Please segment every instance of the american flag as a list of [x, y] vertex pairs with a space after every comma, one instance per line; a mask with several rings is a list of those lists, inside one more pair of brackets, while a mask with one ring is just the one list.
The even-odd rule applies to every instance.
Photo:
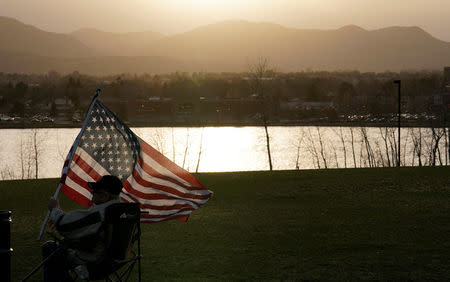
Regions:
[[138, 202], [143, 212], [141, 216], [141, 222], [157, 222], [174, 219], [186, 221], [192, 212], [207, 202], [212, 195], [194, 176], [168, 159], [137, 136], [111, 111], [96, 98], [91, 106], [83, 127], [69, 153], [64, 164], [61, 180], [61, 191], [75, 201], [87, 207], [91, 205], [91, 190], [86, 182], [98, 181], [103, 175], [115, 175], [121, 179], [124, 187], [120, 195], [122, 202]]

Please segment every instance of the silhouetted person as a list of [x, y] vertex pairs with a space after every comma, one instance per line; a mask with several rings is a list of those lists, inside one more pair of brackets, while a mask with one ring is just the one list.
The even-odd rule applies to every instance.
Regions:
[[[55, 228], [63, 237], [62, 243], [57, 243], [53, 241], [46, 242], [42, 247], [42, 254], [44, 259], [58, 249], [57, 253], [44, 265], [44, 281], [71, 281], [68, 270], [78, 266], [78, 271], [87, 273], [86, 263], [100, 263], [105, 257], [105, 235], [102, 227], [105, 216], [105, 208], [111, 204], [120, 202], [119, 195], [122, 189], [122, 183], [119, 178], [110, 175], [106, 175], [96, 182], [87, 183], [92, 190], [92, 202], [95, 204], [87, 210], [74, 210], [66, 213], [60, 209], [58, 203], [55, 199], [51, 198], [48, 203], [48, 209], [51, 211], [50, 218]], [[58, 248], [60, 244], [68, 247]]]

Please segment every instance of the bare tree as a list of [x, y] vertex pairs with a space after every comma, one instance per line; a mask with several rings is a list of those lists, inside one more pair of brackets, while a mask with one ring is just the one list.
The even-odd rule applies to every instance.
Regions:
[[354, 167], [355, 168], [357, 167], [356, 163], [356, 159], [354, 143], [354, 138], [353, 127], [349, 127], [350, 132], [351, 136], [351, 144], [352, 152]]
[[0, 172], [0, 179], [2, 180], [6, 180], [15, 179], [15, 176], [14, 169], [7, 165], [5, 165]]
[[304, 136], [305, 132], [304, 134], [303, 128], [300, 132], [300, 134], [297, 141], [297, 149], [296, 162], [296, 166], [295, 166], [298, 171], [299, 168], [299, 164], [300, 150], [301, 146]]
[[306, 138], [307, 142], [306, 147], [309, 152], [313, 158], [313, 165], [320, 169], [321, 167], [319, 156], [319, 154], [317, 151], [316, 147], [317, 147], [312, 136], [310, 128], [308, 128]]
[[446, 160], [446, 166], [450, 160], [450, 127], [447, 127], [447, 134], [446, 141], [447, 139], [446, 143], [447, 151], [446, 149], [448, 157], [447, 158], [448, 162]]
[[203, 139], [204, 126], [201, 131], [200, 142], [199, 146], [199, 150], [197, 162], [195, 173], [196, 172], [197, 174], [199, 167], [202, 151], [202, 147]]
[[338, 160], [336, 147], [331, 143], [331, 148], [334, 156], [336, 167], [337, 168], [339, 168], [339, 164]]
[[39, 169], [38, 171], [39, 165], [39, 157], [40, 153], [38, 149], [37, 138], [37, 133], [38, 133], [36, 129], [33, 129], [33, 142], [34, 154], [35, 172], [35, 179], [38, 179], [38, 175]]
[[398, 160], [396, 136], [395, 133], [395, 128], [387, 128], [387, 137], [386, 137], [389, 143], [390, 152], [391, 154], [392, 165], [393, 167], [395, 163], [400, 163], [400, 160]]
[[440, 165], [442, 165], [443, 164], [440, 151], [439, 144], [442, 137], [444, 136], [445, 132], [442, 128], [436, 128], [433, 126], [431, 127], [432, 137], [432, 144], [433, 142], [431, 153], [431, 158], [432, 160], [431, 165], [434, 166], [436, 165], [438, 159]]
[[175, 163], [176, 150], [175, 149], [174, 134], [174, 129], [172, 126], [171, 130], [172, 144], [172, 161]]
[[366, 151], [367, 161], [369, 165], [369, 167], [374, 167], [375, 165], [374, 154], [369, 141], [366, 127], [360, 127], [360, 131], [361, 137], [364, 143]]
[[[56, 133], [56, 140], [57, 146], [56, 144], [57, 149], [58, 157], [59, 155], [59, 160], [62, 162], [64, 162], [66, 157], [63, 152], [62, 152], [60, 148], [59, 135], [59, 131], [57, 128]], [[66, 154], [68, 153], [66, 152], [65, 152]]]
[[385, 162], [384, 158], [380, 144], [381, 143], [377, 140], [375, 140], [376, 155], [378, 156], [377, 166], [380, 166], [385, 167], [386, 165], [386, 160]]
[[433, 166], [433, 147], [434, 143], [431, 131], [431, 129], [430, 129], [425, 132], [423, 139], [424, 154], [426, 157], [424, 165], [427, 166]]
[[411, 137], [413, 148], [412, 146], [411, 154], [412, 152], [411, 161], [411, 166], [414, 166], [415, 164], [416, 151], [415, 136], [414, 128], [410, 128], [409, 130], [411, 131]]
[[[32, 174], [33, 156], [33, 152], [32, 135], [28, 134], [29, 133], [22, 132], [21, 141], [20, 151], [21, 173], [21, 179], [30, 179]], [[24, 140], [24, 136], [25, 134], [25, 138]]]
[[366, 160], [363, 155], [363, 146], [364, 142], [361, 138], [360, 142], [360, 146], [359, 159], [359, 167], [367, 167]]
[[319, 126], [316, 127], [318, 137], [318, 141], [320, 146], [320, 154], [322, 158], [324, 164], [324, 168], [327, 169], [327, 162], [325, 154], [324, 145], [323, 143], [321, 131]]
[[445, 134], [445, 165], [448, 165], [450, 160], [450, 128], [444, 128]]
[[346, 154], [347, 156], [346, 149], [345, 140], [343, 132], [342, 127], [339, 127], [339, 131], [335, 130], [333, 130], [334, 132], [339, 138], [342, 144], [342, 148], [344, 157], [344, 167], [347, 168], [347, 159]]
[[408, 141], [410, 136], [410, 131], [408, 130], [406, 131], [406, 135], [403, 139], [404, 141], [403, 146], [403, 150], [402, 148], [403, 152], [402, 156], [403, 158], [403, 164], [406, 165], [406, 157], [407, 153], [406, 155]]
[[155, 147], [155, 149], [164, 155], [165, 147], [165, 140], [164, 133], [161, 128], [156, 128], [154, 133], [152, 134], [151, 139], [152, 143]]
[[24, 179], [25, 175], [25, 163], [24, 150], [24, 146], [23, 133], [21, 136], [20, 145], [20, 149], [19, 154], [21, 166], [21, 179]]
[[42, 154], [43, 149], [42, 145], [43, 139], [40, 137], [38, 129], [32, 129], [32, 144], [33, 156], [33, 160], [35, 167], [35, 179], [38, 179], [39, 174], [39, 170], [40, 158]]
[[273, 70], [270, 69], [268, 59], [260, 56], [257, 59], [255, 63], [249, 65], [249, 80], [251, 89], [258, 98], [260, 102], [261, 110], [261, 116], [265, 132], [266, 143], [268, 158], [270, 172], [273, 170], [271, 153], [270, 144], [270, 136], [268, 130], [268, 113], [267, 106], [271, 104], [267, 100], [265, 80], [269, 74], [273, 74]]
[[385, 152], [386, 156], [387, 166], [390, 167], [391, 165], [390, 152], [388, 144], [389, 134], [389, 128], [387, 127], [384, 128], [384, 133], [381, 127], [379, 128], [380, 134], [384, 142], [385, 148]]
[[184, 169], [185, 165], [185, 164], [188, 152], [189, 146], [189, 128], [187, 128], [186, 137], [186, 142], [184, 154], [182, 166]]

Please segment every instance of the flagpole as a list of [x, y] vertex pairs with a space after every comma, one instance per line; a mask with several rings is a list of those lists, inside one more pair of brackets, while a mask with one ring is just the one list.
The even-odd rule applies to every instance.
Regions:
[[[62, 173], [63, 176], [66, 175], [72, 160], [80, 138], [84, 132], [88, 122], [93, 107], [101, 91], [103, 85], [102, 81], [97, 89], [86, 114], [86, 117], [83, 123], [82, 128], [76, 139], [74, 143], [71, 151], [67, 159], [68, 159], [68, 164], [64, 169]], [[50, 211], [48, 211], [44, 221], [42, 225], [38, 236], [37, 241], [40, 241], [43, 234], [46, 226], [48, 222], [50, 215]], [[59, 182], [58, 186], [53, 197], [56, 200], [62, 187], [62, 182]]]

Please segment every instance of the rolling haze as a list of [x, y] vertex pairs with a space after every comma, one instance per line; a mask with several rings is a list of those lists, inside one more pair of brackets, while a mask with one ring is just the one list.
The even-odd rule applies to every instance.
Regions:
[[200, 26], [232, 19], [237, 19], [255, 22], [270, 22], [293, 28], [306, 29], [336, 29], [349, 24], [354, 24], [369, 30], [377, 29], [389, 26], [419, 26], [435, 37], [445, 41], [450, 41], [450, 1], [446, 0], [334, 0], [137, 0], [121, 1], [99, 0], [92, 1], [84, 0], [75, 1], [43, 0], [36, 1], [22, 0], [0, 0], [0, 15], [14, 18], [44, 30], [63, 33], [69, 33], [82, 28], [92, 28], [110, 32], [134, 32], [151, 31], [166, 34], [175, 34], [185, 32]]

